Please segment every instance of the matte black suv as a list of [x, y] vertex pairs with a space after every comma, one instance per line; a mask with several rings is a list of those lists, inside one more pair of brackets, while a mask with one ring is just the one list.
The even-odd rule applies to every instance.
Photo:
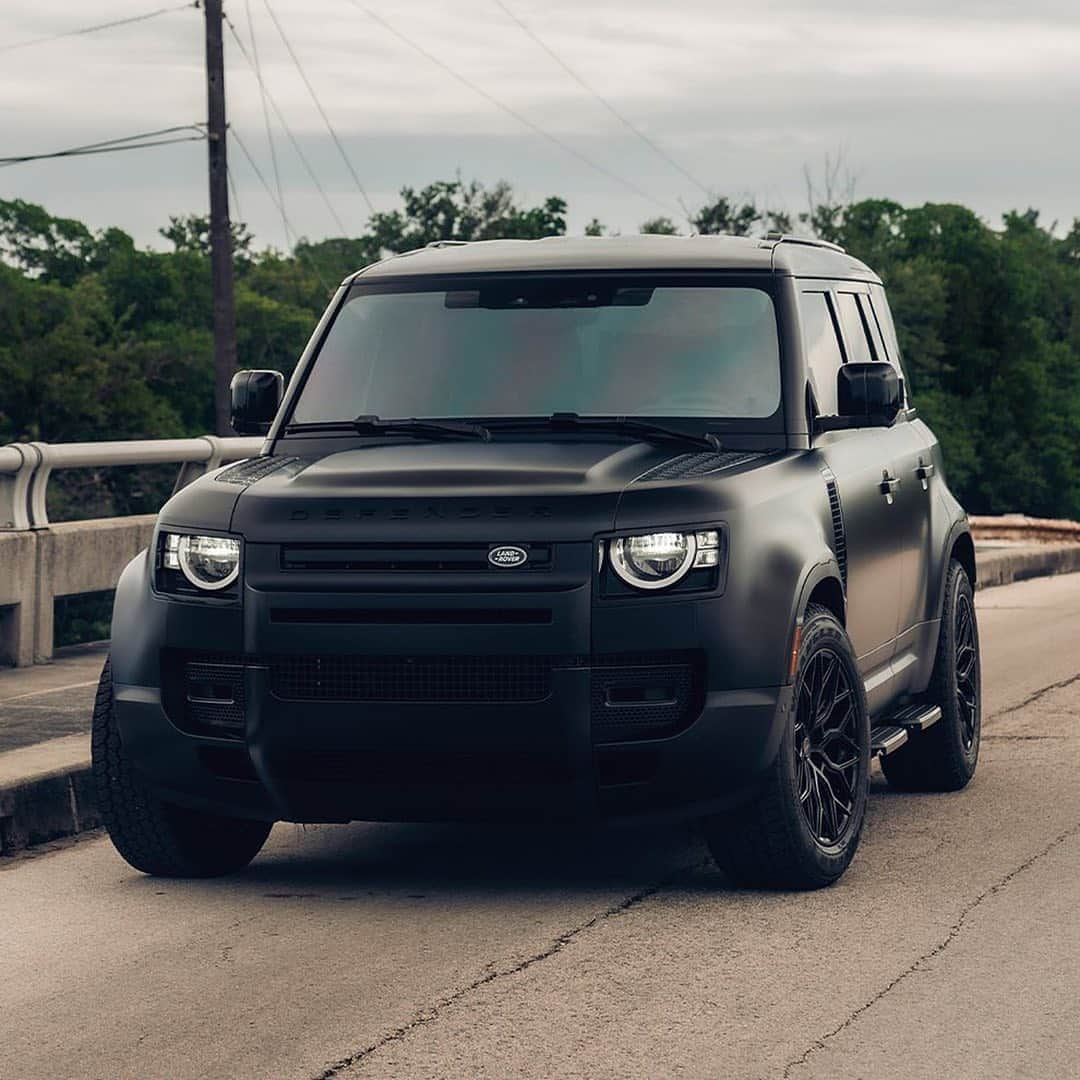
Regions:
[[830, 245], [773, 234], [763, 239], [640, 237], [440, 244], [370, 266], [342, 284], [284, 392], [278, 372], [240, 372], [232, 387], [236, 430], [267, 433], [262, 456], [208, 473], [173, 496], [161, 512], [151, 548], [126, 567], [116, 594], [111, 661], [103, 674], [92, 741], [101, 809], [116, 847], [135, 868], [161, 875], [211, 875], [238, 869], [256, 855], [274, 821], [558, 819], [656, 813], [700, 816], [712, 853], [735, 880], [778, 887], [815, 888], [839, 878], [858, 846], [874, 755], [892, 784], [908, 789], [957, 790], [973, 775], [980, 735], [980, 667], [973, 597], [976, 559], [965, 515], [945, 484], [938, 443], [908, 402], [894, 327], [880, 281], [865, 265]]

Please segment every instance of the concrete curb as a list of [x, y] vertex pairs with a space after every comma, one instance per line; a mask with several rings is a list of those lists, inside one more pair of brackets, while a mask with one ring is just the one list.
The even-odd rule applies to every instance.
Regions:
[[87, 734], [63, 737], [0, 754], [0, 855], [8, 855], [24, 848], [98, 827], [101, 823], [94, 797]]
[[1080, 571], [1080, 543], [1060, 543], [1027, 546], [1014, 550], [1006, 548], [992, 548], [978, 551], [976, 556], [978, 589], [988, 588], [1037, 577], [1055, 575]]
[[[94, 802], [87, 735], [74, 735], [0, 754], [0, 857], [27, 847], [95, 828], [102, 824]], [[1013, 549], [987, 549], [977, 553], [979, 589], [1037, 577], [1080, 571], [1080, 544], [1051, 544]]]

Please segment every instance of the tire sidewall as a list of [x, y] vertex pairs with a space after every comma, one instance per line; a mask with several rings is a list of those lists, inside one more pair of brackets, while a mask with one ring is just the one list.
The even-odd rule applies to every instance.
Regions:
[[[957, 761], [962, 763], [969, 776], [974, 773], [978, 760], [981, 737], [981, 660], [978, 627], [974, 604], [974, 594], [967, 575], [959, 564], [955, 564], [943, 614], [941, 632], [945, 637], [945, 648], [942, 653], [943, 667], [943, 685], [939, 687], [943, 700], [939, 702], [943, 713], [950, 750]], [[957, 637], [956, 618], [961, 596], [966, 596], [971, 605], [976, 672], [976, 717], [974, 737], [970, 748], [964, 748], [962, 722], [956, 696], [957, 674]]]

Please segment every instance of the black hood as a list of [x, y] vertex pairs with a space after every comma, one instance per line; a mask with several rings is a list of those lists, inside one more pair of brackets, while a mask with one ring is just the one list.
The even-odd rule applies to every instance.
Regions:
[[[474, 539], [543, 541], [578, 540], [613, 527], [620, 494], [638, 477], [679, 453], [676, 449], [620, 441], [510, 441], [499, 439], [492, 442], [433, 442], [353, 447], [277, 470], [243, 488], [234, 508], [231, 529], [252, 541], [284, 541], [305, 539], [352, 540], [362, 537], [406, 539]], [[201, 483], [220, 484], [211, 478]]]

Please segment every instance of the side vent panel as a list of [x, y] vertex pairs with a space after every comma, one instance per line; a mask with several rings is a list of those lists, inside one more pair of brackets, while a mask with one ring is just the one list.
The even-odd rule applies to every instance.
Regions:
[[825, 478], [830, 507], [833, 532], [833, 547], [841, 574], [841, 579], [846, 589], [847, 583], [847, 559], [846, 536], [841, 502], [837, 484], [834, 474], [827, 469], [822, 471]]

